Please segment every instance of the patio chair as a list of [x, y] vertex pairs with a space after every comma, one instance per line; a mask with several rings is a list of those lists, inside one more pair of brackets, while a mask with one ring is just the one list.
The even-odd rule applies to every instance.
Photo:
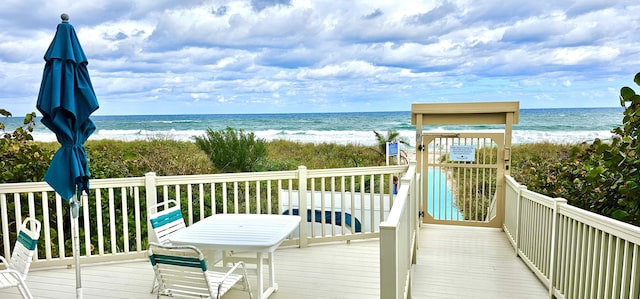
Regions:
[[40, 234], [41, 225], [39, 221], [33, 218], [26, 218], [21, 226], [9, 262], [4, 257], [0, 256], [0, 262], [4, 265], [6, 269], [0, 271], [0, 289], [12, 287], [18, 287], [23, 298], [33, 298], [25, 282], [37, 245]]
[[[248, 292], [249, 298], [253, 298], [243, 261], [235, 263], [233, 267], [223, 272], [214, 271], [209, 269], [201, 251], [194, 246], [187, 245], [177, 246], [156, 244], [152, 242], [149, 246], [148, 252], [150, 261], [152, 265], [159, 284], [158, 296], [181, 296], [195, 298], [214, 298], [218, 299], [241, 280], [243, 283], [243, 290]], [[236, 273], [241, 270], [240, 274]]]
[[[149, 221], [157, 239], [157, 242], [161, 244], [170, 244], [169, 238], [173, 233], [186, 227], [180, 208], [175, 200], [168, 200], [168, 201], [159, 203], [148, 208], [148, 215]], [[167, 206], [167, 208], [161, 211], [157, 212], [157, 208], [162, 206]]]
[[[165, 245], [171, 245], [169, 238], [174, 233], [186, 227], [186, 226], [183, 216], [176, 200], [166, 200], [168, 201], [158, 203], [149, 207], [148, 210], [148, 216], [151, 227], [155, 234], [156, 235], [157, 243]], [[206, 260], [211, 264], [215, 264], [223, 258], [218, 256], [217, 251], [205, 251]], [[153, 293], [158, 285], [155, 278], [150, 292]], [[158, 212], [157, 207], [167, 207], [163, 210]]]
[[[167, 200], [166, 202], [162, 202], [151, 206], [147, 208], [149, 222], [159, 244], [170, 245], [169, 237], [174, 233], [186, 227], [186, 225], [179, 206], [176, 200]], [[150, 293], [153, 293], [158, 286], [158, 281], [157, 276], [154, 279]], [[157, 211], [157, 207], [167, 207], [161, 211]]]

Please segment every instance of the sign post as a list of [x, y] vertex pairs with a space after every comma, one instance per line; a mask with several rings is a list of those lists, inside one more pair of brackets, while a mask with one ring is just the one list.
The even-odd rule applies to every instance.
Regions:
[[392, 156], [396, 156], [397, 163], [399, 166], [400, 162], [400, 158], [399, 143], [396, 139], [396, 141], [386, 143], [386, 164], [388, 167], [389, 163], [389, 157]]

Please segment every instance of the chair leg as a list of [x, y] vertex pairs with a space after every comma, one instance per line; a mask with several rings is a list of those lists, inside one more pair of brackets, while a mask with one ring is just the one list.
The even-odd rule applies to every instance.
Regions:
[[243, 264], [242, 270], [243, 272], [243, 280], [244, 288], [249, 294], [249, 298], [252, 299], [253, 299], [253, 295], [250, 283], [249, 283], [246, 269]]
[[152, 287], [150, 293], [152, 294], [157, 289], [155, 288], [159, 288], [158, 279], [157, 281], [157, 277], [154, 273], [154, 278], [152, 282]]
[[20, 285], [19, 283], [18, 288], [23, 298], [29, 299], [33, 299], [33, 297], [26, 285], [26, 283], [22, 280], [20, 280]]

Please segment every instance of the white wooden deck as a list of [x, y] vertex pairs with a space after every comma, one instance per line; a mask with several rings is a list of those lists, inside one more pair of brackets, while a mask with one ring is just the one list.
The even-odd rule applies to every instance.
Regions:
[[[529, 269], [516, 257], [503, 232], [494, 229], [436, 226], [424, 226], [420, 233], [420, 249], [418, 255], [418, 263], [415, 267], [412, 298], [549, 298], [546, 290]], [[306, 248], [281, 248], [276, 251], [276, 272], [279, 291], [269, 298], [276, 299], [307, 298], [379, 298], [379, 244], [377, 239], [347, 243], [316, 244]], [[148, 294], [154, 274], [147, 260], [132, 262], [82, 266], [84, 298], [156, 298], [155, 294]], [[75, 298], [75, 269], [70, 269], [31, 270], [27, 282], [35, 298]], [[21, 298], [17, 288], [0, 290], [0, 298], [6, 299]], [[234, 290], [223, 297], [227, 299], [248, 298], [244, 292]], [[257, 284], [252, 280], [252, 287]], [[250, 280], [256, 278], [250, 275]]]

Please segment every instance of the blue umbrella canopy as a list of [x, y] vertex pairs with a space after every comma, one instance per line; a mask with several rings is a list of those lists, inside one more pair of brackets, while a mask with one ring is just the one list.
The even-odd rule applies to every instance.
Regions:
[[56, 134], [57, 140], [62, 146], [55, 154], [45, 175], [45, 180], [64, 200], [70, 200], [76, 193], [83, 190], [89, 193], [89, 178], [90, 174], [84, 144], [97, 127], [89, 117], [99, 106], [90, 78], [87, 68], [88, 61], [77, 37], [74, 27], [68, 23], [68, 16], [63, 14], [61, 23], [57, 26], [57, 30], [53, 40], [44, 56], [45, 64], [36, 107], [43, 114], [42, 123]]

